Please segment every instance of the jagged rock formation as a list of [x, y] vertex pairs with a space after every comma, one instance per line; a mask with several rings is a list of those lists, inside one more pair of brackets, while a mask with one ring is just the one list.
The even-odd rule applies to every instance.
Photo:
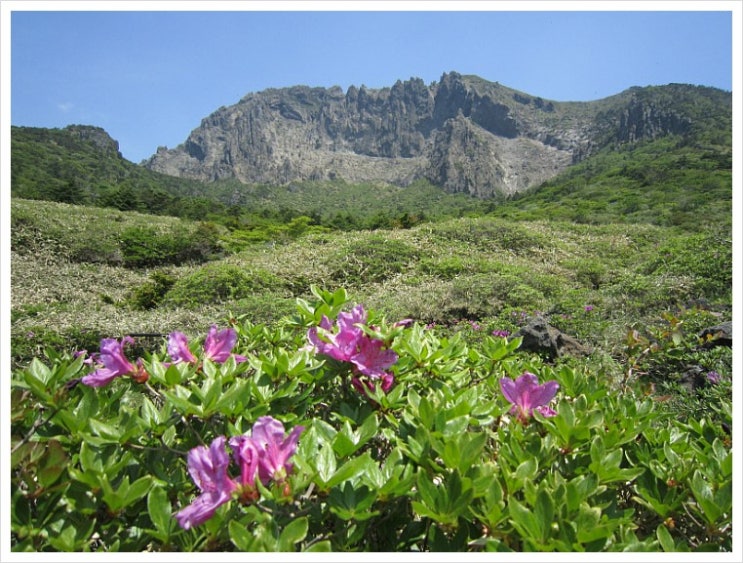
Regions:
[[296, 180], [344, 179], [349, 182], [380, 181], [403, 185], [423, 177], [451, 192], [463, 192], [482, 197], [513, 194], [541, 183], [605, 146], [672, 134], [687, 135], [693, 128], [695, 115], [677, 101], [693, 90], [729, 113], [731, 93], [706, 88], [678, 85], [650, 88], [633, 88], [618, 95], [593, 102], [560, 102], [544, 100], [474, 76], [464, 76], [451, 72], [429, 86], [417, 78], [397, 82], [390, 88], [374, 89], [351, 87], [344, 93], [339, 86], [327, 89], [298, 86], [249, 94], [237, 104], [221, 108], [203, 120], [183, 144], [173, 149], [162, 147], [143, 165], [164, 174], [206, 181], [234, 178], [246, 183], [284, 184]]

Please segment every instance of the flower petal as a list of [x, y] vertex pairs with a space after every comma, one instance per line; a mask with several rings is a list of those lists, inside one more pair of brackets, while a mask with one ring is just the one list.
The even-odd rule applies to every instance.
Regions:
[[559, 388], [559, 385], [557, 381], [551, 380], [533, 388], [531, 394], [531, 406], [534, 407], [545, 405], [551, 401], [555, 396]]
[[196, 363], [198, 360], [189, 349], [187, 337], [182, 332], [174, 331], [169, 336], [167, 348], [167, 351], [174, 363], [184, 362], [189, 363]]
[[228, 358], [237, 341], [237, 334], [235, 330], [231, 328], [227, 328], [219, 331], [215, 325], [212, 325], [206, 338], [204, 345], [205, 357], [216, 363], [224, 363]]

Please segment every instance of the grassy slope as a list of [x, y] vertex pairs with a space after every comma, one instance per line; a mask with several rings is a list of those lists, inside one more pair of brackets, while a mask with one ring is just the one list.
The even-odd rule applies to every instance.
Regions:
[[[152, 216], [47, 202], [12, 200], [13, 246], [12, 263], [12, 335], [15, 342], [48, 342], [48, 330], [57, 333], [61, 347], [92, 346], [98, 337], [143, 332], [165, 333], [177, 329], [194, 335], [203, 333], [211, 323], [224, 321], [228, 314], [246, 314], [259, 323], [294, 311], [294, 298], [308, 296], [310, 283], [328, 288], [347, 287], [353, 300], [381, 310], [393, 318], [412, 317], [426, 322], [451, 323], [464, 319], [476, 320], [490, 328], [515, 329], [522, 312], [549, 312], [553, 323], [609, 354], [619, 347], [628, 327], [637, 322], [655, 322], [661, 312], [705, 298], [720, 312], [730, 305], [730, 245], [725, 243], [728, 229], [690, 234], [678, 228], [619, 224], [594, 226], [563, 222], [527, 221], [516, 222], [496, 217], [463, 218], [401, 230], [308, 235], [287, 244], [259, 244], [208, 265], [166, 268], [180, 279], [199, 271], [215, 273], [232, 264], [248, 274], [248, 285], [231, 300], [209, 299], [210, 275], [197, 285], [198, 293], [190, 303], [181, 290], [179, 307], [165, 303], [150, 311], [135, 310], [127, 301], [128, 292], [147, 283], [153, 270], [132, 270], [110, 265], [70, 262], [70, 254], [81, 239], [114, 245], [117, 235], [128, 226], [151, 224]], [[193, 223], [172, 218], [156, 218], [163, 228], [194, 229]], [[583, 309], [587, 304], [595, 307], [589, 314]]]

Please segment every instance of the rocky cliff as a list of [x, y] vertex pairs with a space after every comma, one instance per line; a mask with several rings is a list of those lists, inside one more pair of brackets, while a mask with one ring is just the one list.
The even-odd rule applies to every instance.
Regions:
[[344, 179], [349, 182], [380, 181], [403, 185], [422, 177], [450, 191], [488, 197], [497, 194], [508, 195], [539, 184], [605, 146], [672, 134], [689, 135], [698, 120], [706, 118], [690, 103], [679, 103], [679, 99], [703, 98], [716, 115], [730, 115], [730, 93], [712, 89], [679, 85], [632, 89], [606, 99], [590, 102], [553, 102], [474, 77], [451, 72], [429, 85], [416, 78], [395, 83], [391, 88], [373, 89], [352, 86], [344, 93], [340, 87], [326, 88], [295, 87], [251, 93], [234, 105], [221, 108], [203, 120], [184, 143], [173, 149], [161, 147], [144, 165], [150, 169], [170, 175], [205, 181], [234, 178], [246, 183], [284, 184], [296, 180]]

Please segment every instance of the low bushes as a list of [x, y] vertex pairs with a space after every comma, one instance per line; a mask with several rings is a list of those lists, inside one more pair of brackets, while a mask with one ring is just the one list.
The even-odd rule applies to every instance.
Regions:
[[[329, 292], [313, 288], [313, 299], [296, 301], [295, 313], [270, 326], [232, 317], [228, 329], [211, 329], [205, 339], [175, 335], [142, 351], [130, 348], [127, 340], [105, 342], [106, 357], [54, 355], [11, 374], [11, 544], [13, 551], [187, 552], [216, 551], [458, 552], [605, 551], [732, 551], [731, 364], [718, 355], [694, 359], [714, 362], [715, 377], [682, 404], [650, 398], [639, 370], [615, 388], [602, 375], [565, 363], [551, 364], [519, 351], [520, 339], [487, 334], [470, 340], [464, 332], [431, 327], [405, 320], [393, 323], [376, 313], [350, 304], [344, 291]], [[667, 317], [669, 335], [651, 357], [628, 345], [626, 356], [638, 366], [657, 365], [692, 350], [696, 336], [679, 328], [682, 319]]]

